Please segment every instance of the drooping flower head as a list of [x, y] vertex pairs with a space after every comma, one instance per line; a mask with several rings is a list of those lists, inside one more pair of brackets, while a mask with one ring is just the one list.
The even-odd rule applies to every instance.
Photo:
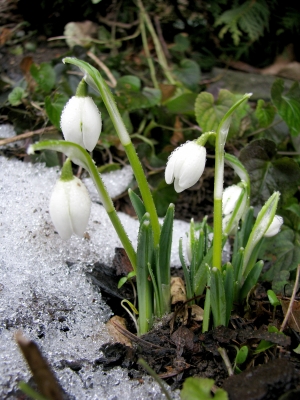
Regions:
[[198, 144], [194, 141], [187, 142], [173, 151], [169, 157], [165, 172], [165, 180], [167, 184], [171, 184], [174, 180], [174, 187], [176, 192], [179, 193], [195, 184], [199, 179], [203, 173], [206, 160], [206, 148], [203, 146]]
[[92, 98], [85, 95], [87, 89], [82, 89], [82, 85], [87, 85], [83, 80], [79, 86], [76, 93], [68, 102], [64, 108], [61, 117], [60, 124], [65, 140], [73, 142], [78, 144], [90, 151], [91, 151], [95, 148], [101, 132], [102, 124], [101, 115], [97, 107]]
[[52, 221], [55, 227], [62, 239], [67, 240], [74, 234], [78, 236], [83, 237], [85, 231], [88, 223], [91, 207], [91, 201], [87, 190], [83, 182], [72, 174], [70, 161], [68, 159], [63, 167], [62, 176], [56, 183], [51, 195], [49, 208]]

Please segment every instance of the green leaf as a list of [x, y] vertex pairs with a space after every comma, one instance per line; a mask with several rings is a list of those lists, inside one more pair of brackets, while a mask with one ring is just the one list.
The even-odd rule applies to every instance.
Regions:
[[144, 204], [141, 199], [135, 192], [130, 189], [128, 190], [128, 194], [130, 198], [132, 204], [140, 222], [141, 222], [142, 219], [146, 212], [146, 210]]
[[235, 362], [238, 364], [241, 364], [245, 362], [247, 358], [249, 349], [248, 348], [247, 346], [242, 346], [239, 350], [236, 356]]
[[141, 87], [141, 82], [139, 78], [135, 76], [129, 75], [125, 75], [127, 76], [122, 76], [122, 77], [118, 79], [117, 83], [116, 90], [121, 90], [130, 91], [139, 92]]
[[175, 66], [173, 70], [174, 74], [177, 78], [184, 86], [192, 91], [197, 91], [201, 77], [201, 74], [199, 66], [195, 61], [188, 59], [184, 59], [180, 61], [180, 66]]
[[158, 274], [159, 272], [161, 278], [159, 283], [166, 285], [170, 285], [170, 261], [172, 241], [173, 229], [174, 211], [175, 207], [174, 204], [170, 204], [167, 211], [161, 230], [159, 245], [159, 269]]
[[172, 51], [184, 52], [190, 49], [190, 41], [187, 35], [183, 33], [178, 33], [180, 34], [175, 35], [174, 40], [174, 45], [171, 46], [170, 49]]
[[274, 307], [279, 306], [281, 304], [273, 290], [268, 290], [267, 293], [270, 304]]
[[257, 106], [255, 111], [255, 115], [257, 118], [260, 126], [265, 128], [269, 126], [273, 121], [276, 114], [276, 109], [273, 105], [269, 103], [265, 103], [265, 101], [260, 99], [257, 103]]
[[183, 389], [182, 389], [180, 394], [181, 400], [208, 400], [212, 399], [221, 400], [228, 400], [228, 396], [227, 392], [222, 389], [217, 389], [215, 393], [214, 398], [211, 394], [211, 390], [214, 384], [214, 380], [213, 379], [193, 377], [188, 377], [185, 381], [183, 385]]
[[194, 106], [197, 95], [194, 93], [184, 93], [174, 98], [172, 98], [165, 103], [165, 105], [167, 108], [171, 113], [182, 114], [194, 115]]
[[270, 196], [275, 191], [281, 192], [281, 202], [285, 203], [289, 197], [293, 195], [297, 190], [300, 183], [300, 167], [292, 158], [284, 157], [278, 159], [274, 159], [276, 154], [276, 147], [274, 142], [267, 139], [258, 139], [248, 144], [245, 148], [241, 150], [240, 156], [240, 160], [247, 170], [249, 174], [251, 183], [251, 201], [253, 205], [262, 205]]
[[300, 90], [299, 83], [295, 82], [288, 91], [284, 95], [284, 81], [281, 79], [276, 79], [273, 84], [271, 90], [271, 97], [273, 102], [277, 108], [278, 112], [281, 117], [287, 124], [290, 130], [292, 136], [297, 136], [300, 131]]
[[294, 349], [293, 350], [296, 354], [300, 354], [300, 344]]
[[264, 263], [261, 259], [253, 267], [247, 276], [247, 277], [240, 291], [240, 295], [239, 296], [241, 301], [246, 298], [250, 290], [256, 285], [261, 274], [261, 273]]
[[60, 119], [62, 111], [68, 100], [68, 97], [62, 94], [56, 93], [53, 99], [52, 100], [50, 96], [45, 97], [45, 109], [50, 121], [56, 128], [60, 129]]
[[289, 278], [290, 272], [296, 270], [300, 259], [300, 234], [287, 227], [283, 227], [281, 231], [275, 237], [269, 238], [265, 238], [260, 254], [260, 256], [266, 260], [271, 260], [272, 264], [268, 271], [263, 274], [262, 278], [263, 280], [272, 282], [272, 287], [276, 294], [277, 293], [282, 292], [286, 283]]
[[222, 325], [226, 326], [226, 297], [222, 274], [221, 271], [216, 268], [212, 268], [211, 273], [211, 280], [210, 284], [211, 296], [211, 307], [213, 315], [214, 323], [215, 327]]
[[35, 400], [47, 400], [47, 398], [42, 395], [31, 388], [28, 384], [23, 381], [20, 381], [18, 384], [19, 387], [22, 392], [31, 398]]
[[155, 89], [146, 87], [140, 93], [135, 90], [129, 90], [125, 92], [124, 90], [117, 95], [116, 98], [117, 104], [120, 110], [125, 110], [130, 111], [145, 108], [150, 108], [160, 103], [161, 97], [161, 92], [159, 89]]
[[55, 71], [51, 65], [52, 64], [46, 63], [41, 63], [39, 66], [35, 64], [32, 64], [30, 68], [30, 72], [32, 76], [37, 83], [40, 90], [46, 93], [49, 93], [54, 86], [55, 84], [56, 76]]
[[[200, 93], [197, 98], [195, 104], [195, 113], [197, 122], [204, 132], [212, 131], [216, 131], [219, 124], [228, 110], [239, 100], [245, 96], [240, 95], [236, 95], [225, 89], [221, 89], [217, 100], [215, 100], [212, 94], [205, 92]], [[245, 101], [243, 104], [238, 107], [235, 111], [234, 117], [230, 125], [229, 136], [233, 136], [238, 134], [241, 120], [246, 114], [249, 107]]]
[[21, 104], [22, 103], [22, 99], [26, 97], [28, 95], [22, 87], [15, 87], [10, 93], [8, 96], [8, 100], [12, 106], [17, 106]]
[[48, 150], [43, 150], [40, 154], [32, 155], [31, 157], [33, 162], [38, 163], [46, 163], [44, 164], [48, 167], [52, 167], [60, 165], [60, 162], [56, 151]]

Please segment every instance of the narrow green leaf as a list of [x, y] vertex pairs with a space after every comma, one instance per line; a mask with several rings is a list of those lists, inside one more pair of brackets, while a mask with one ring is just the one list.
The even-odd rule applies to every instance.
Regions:
[[144, 205], [141, 199], [135, 192], [130, 189], [128, 190], [128, 194], [130, 198], [132, 204], [140, 222], [141, 222], [142, 219], [146, 212], [145, 206]]
[[225, 326], [229, 326], [228, 325], [230, 319], [231, 313], [233, 307], [234, 293], [234, 274], [233, 267], [231, 263], [227, 263], [225, 267], [224, 275], [224, 288], [226, 296], [226, 313]]
[[220, 270], [216, 268], [212, 268], [211, 273], [210, 292], [211, 290], [211, 309], [213, 314], [214, 322], [214, 326], [216, 327], [220, 325], [226, 326], [226, 317], [227, 313], [226, 306], [226, 298], [224, 285], [223, 278], [222, 274]]
[[173, 232], [173, 228], [174, 212], [175, 208], [174, 204], [170, 204], [165, 217], [161, 230], [159, 245], [159, 266], [160, 280], [161, 284], [170, 285], [170, 262], [172, 242]]
[[270, 304], [274, 307], [279, 306], [281, 304], [273, 290], [268, 290], [267, 292], [268, 298], [270, 302]]
[[246, 298], [249, 292], [257, 283], [261, 273], [264, 264], [265, 263], [261, 260], [257, 262], [249, 273], [240, 291], [240, 301], [241, 301]]

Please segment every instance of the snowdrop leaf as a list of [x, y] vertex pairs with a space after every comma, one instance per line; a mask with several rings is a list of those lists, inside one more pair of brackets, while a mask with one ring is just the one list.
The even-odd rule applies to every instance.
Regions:
[[251, 183], [251, 201], [253, 205], [262, 205], [270, 196], [275, 191], [281, 192], [281, 201], [283, 203], [295, 193], [300, 183], [300, 169], [298, 164], [292, 159], [287, 157], [283, 157], [279, 159], [275, 159], [276, 151], [276, 146], [274, 142], [267, 139], [259, 139], [248, 144], [240, 153], [240, 160], [248, 171]]
[[297, 136], [300, 132], [300, 90], [299, 83], [295, 82], [288, 91], [284, 94], [284, 81], [281, 79], [276, 79], [273, 84], [271, 90], [271, 97], [273, 102], [277, 108], [278, 112], [281, 117], [287, 124], [290, 130], [292, 136]]

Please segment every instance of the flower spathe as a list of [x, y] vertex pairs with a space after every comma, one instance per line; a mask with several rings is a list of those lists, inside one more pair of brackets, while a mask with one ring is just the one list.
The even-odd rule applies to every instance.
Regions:
[[225, 216], [231, 213], [234, 209], [237, 202], [242, 191], [241, 187], [237, 185], [231, 185], [224, 190], [223, 195], [222, 201], [223, 215]]
[[80, 179], [73, 177], [73, 179], [65, 181], [60, 179], [57, 181], [52, 193], [50, 200], [50, 216], [55, 227], [62, 239], [67, 240], [74, 234], [78, 236], [83, 237], [85, 231], [88, 223], [91, 207], [91, 201], [87, 189]]
[[101, 115], [96, 105], [91, 97], [73, 96], [68, 102], [62, 112], [60, 124], [65, 140], [73, 142], [80, 145], [90, 151], [91, 151], [95, 148], [101, 132], [102, 124]]
[[187, 142], [173, 151], [168, 160], [165, 172], [165, 180], [167, 184], [171, 184], [174, 180], [174, 187], [176, 192], [179, 193], [195, 184], [199, 179], [203, 173], [206, 160], [206, 148], [203, 146], [198, 144], [194, 141]]
[[276, 235], [280, 230], [283, 223], [283, 219], [281, 216], [275, 215], [269, 227], [266, 232], [265, 231], [264, 237], [271, 237]]

